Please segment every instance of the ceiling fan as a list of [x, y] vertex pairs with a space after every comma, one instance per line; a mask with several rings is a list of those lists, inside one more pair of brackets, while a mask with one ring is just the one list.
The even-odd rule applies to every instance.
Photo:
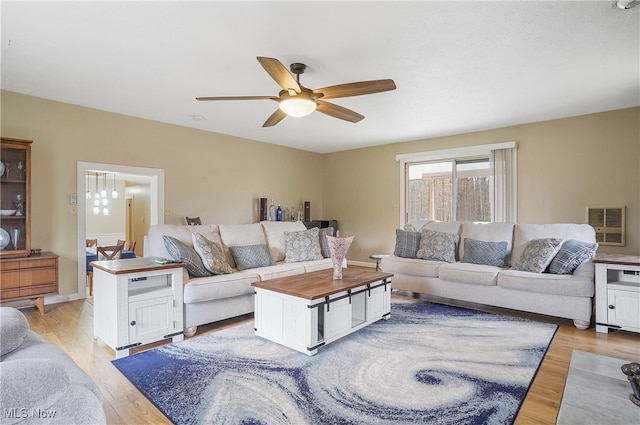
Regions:
[[[290, 66], [291, 74], [278, 59], [263, 57], [257, 57], [258, 61], [269, 75], [274, 79], [282, 89], [277, 96], [234, 96], [212, 97], [196, 97], [200, 101], [237, 100], [273, 100], [279, 103], [279, 108], [264, 122], [263, 127], [269, 127], [274, 126], [287, 116], [302, 117], [310, 114], [315, 110], [333, 117], [351, 122], [358, 122], [365, 117], [357, 112], [323, 100], [328, 99], [356, 96], [377, 93], [397, 89], [394, 81], [390, 79], [363, 81], [336, 85], [313, 90], [300, 85], [300, 74], [304, 73], [307, 65], [300, 63], [294, 63]], [[295, 79], [292, 74], [296, 75]]]

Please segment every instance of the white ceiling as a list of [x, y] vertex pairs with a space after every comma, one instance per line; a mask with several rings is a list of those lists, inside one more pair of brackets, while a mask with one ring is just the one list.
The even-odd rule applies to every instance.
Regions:
[[[383, 2], [201, 2], [1, 2], [1, 89], [108, 111], [322, 153], [514, 125], [640, 105], [640, 7], [624, 11], [616, 7], [615, 0], [607, 1]], [[398, 90], [365, 96], [331, 100], [337, 104], [354, 110], [367, 117], [356, 125], [316, 112], [305, 118], [286, 118], [274, 128], [261, 128], [278, 104], [269, 100], [211, 102], [196, 102], [195, 96], [276, 95], [280, 89], [257, 62], [256, 56], [276, 57], [286, 66], [293, 62], [303, 62], [309, 67], [300, 80], [305, 87], [316, 88], [362, 80], [392, 78]]]

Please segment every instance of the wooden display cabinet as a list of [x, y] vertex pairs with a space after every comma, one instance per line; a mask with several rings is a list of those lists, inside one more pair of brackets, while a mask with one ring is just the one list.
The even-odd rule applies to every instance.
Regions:
[[44, 296], [58, 294], [58, 256], [48, 251], [38, 255], [31, 255], [31, 147], [32, 141], [2, 137], [0, 149], [0, 229], [0, 302], [15, 306], [35, 305], [44, 315]]
[[0, 221], [0, 258], [26, 257], [30, 254], [31, 246], [31, 141], [1, 137], [0, 166], [0, 208], [1, 212]]
[[0, 258], [0, 301], [14, 307], [29, 306], [33, 305], [44, 315], [44, 296], [58, 293], [58, 255], [51, 252], [45, 252], [39, 255], [20, 258]]

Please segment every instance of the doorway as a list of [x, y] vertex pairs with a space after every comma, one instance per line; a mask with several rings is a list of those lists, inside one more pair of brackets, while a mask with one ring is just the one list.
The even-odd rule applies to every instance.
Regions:
[[[104, 173], [117, 173], [135, 177], [136, 176], [148, 178], [150, 182], [149, 189], [149, 213], [148, 222], [149, 226], [164, 223], [164, 170], [160, 169], [98, 163], [77, 162], [77, 195], [85, 194], [88, 189], [85, 176], [87, 172], [93, 172], [97, 170]], [[78, 299], [86, 298], [85, 288], [86, 284], [86, 217], [87, 200], [85, 196], [77, 196], [77, 241], [78, 275]], [[127, 217], [132, 209], [127, 208]]]

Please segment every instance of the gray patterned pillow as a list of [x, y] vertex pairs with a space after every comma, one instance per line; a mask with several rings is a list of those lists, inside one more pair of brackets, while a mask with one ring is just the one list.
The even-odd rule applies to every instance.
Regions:
[[549, 265], [549, 272], [555, 274], [572, 274], [575, 269], [581, 264], [591, 259], [595, 254], [598, 248], [598, 244], [594, 243], [584, 242], [576, 240], [567, 240], [562, 245], [560, 249]]
[[275, 265], [274, 261], [270, 254], [269, 250], [266, 244], [257, 244], [259, 245], [236, 246], [229, 247], [231, 253], [235, 261], [238, 270], [242, 270]]
[[394, 255], [399, 257], [410, 258], [417, 258], [417, 253], [419, 249], [420, 245], [420, 238], [421, 234], [415, 231], [399, 229], [396, 229], [396, 243], [394, 251]]
[[455, 258], [456, 246], [459, 239], [459, 235], [449, 233], [423, 229], [421, 232], [420, 246], [416, 256], [418, 258], [443, 261], [452, 263], [455, 262]]
[[202, 259], [204, 267], [213, 274], [228, 274], [233, 272], [231, 266], [227, 263], [224, 251], [221, 245], [208, 239], [199, 233], [194, 233], [192, 237], [195, 251]]
[[556, 238], [544, 238], [542, 239], [535, 239], [528, 242], [521, 256], [517, 261], [513, 268], [514, 270], [527, 271], [537, 273], [542, 273], [547, 267], [553, 259], [559, 250], [563, 240]]
[[327, 227], [319, 230], [319, 240], [321, 249], [322, 257], [325, 258], [330, 258], [331, 255], [329, 247], [326, 236], [334, 236], [334, 231], [333, 227]]
[[291, 232], [284, 232], [285, 244], [285, 263], [289, 263], [307, 261], [318, 260], [323, 259], [320, 246], [319, 235], [320, 230], [316, 227], [308, 230]]
[[506, 263], [505, 262], [508, 243], [505, 241], [498, 242], [482, 241], [468, 238], [464, 238], [464, 255], [461, 262], [468, 263], [494, 266], [499, 267], [505, 267]]
[[194, 277], [198, 277], [211, 276], [211, 272], [206, 269], [200, 257], [193, 248], [186, 245], [175, 238], [164, 235], [163, 237], [164, 243], [168, 253], [170, 254], [173, 260], [184, 263], [189, 276]]

